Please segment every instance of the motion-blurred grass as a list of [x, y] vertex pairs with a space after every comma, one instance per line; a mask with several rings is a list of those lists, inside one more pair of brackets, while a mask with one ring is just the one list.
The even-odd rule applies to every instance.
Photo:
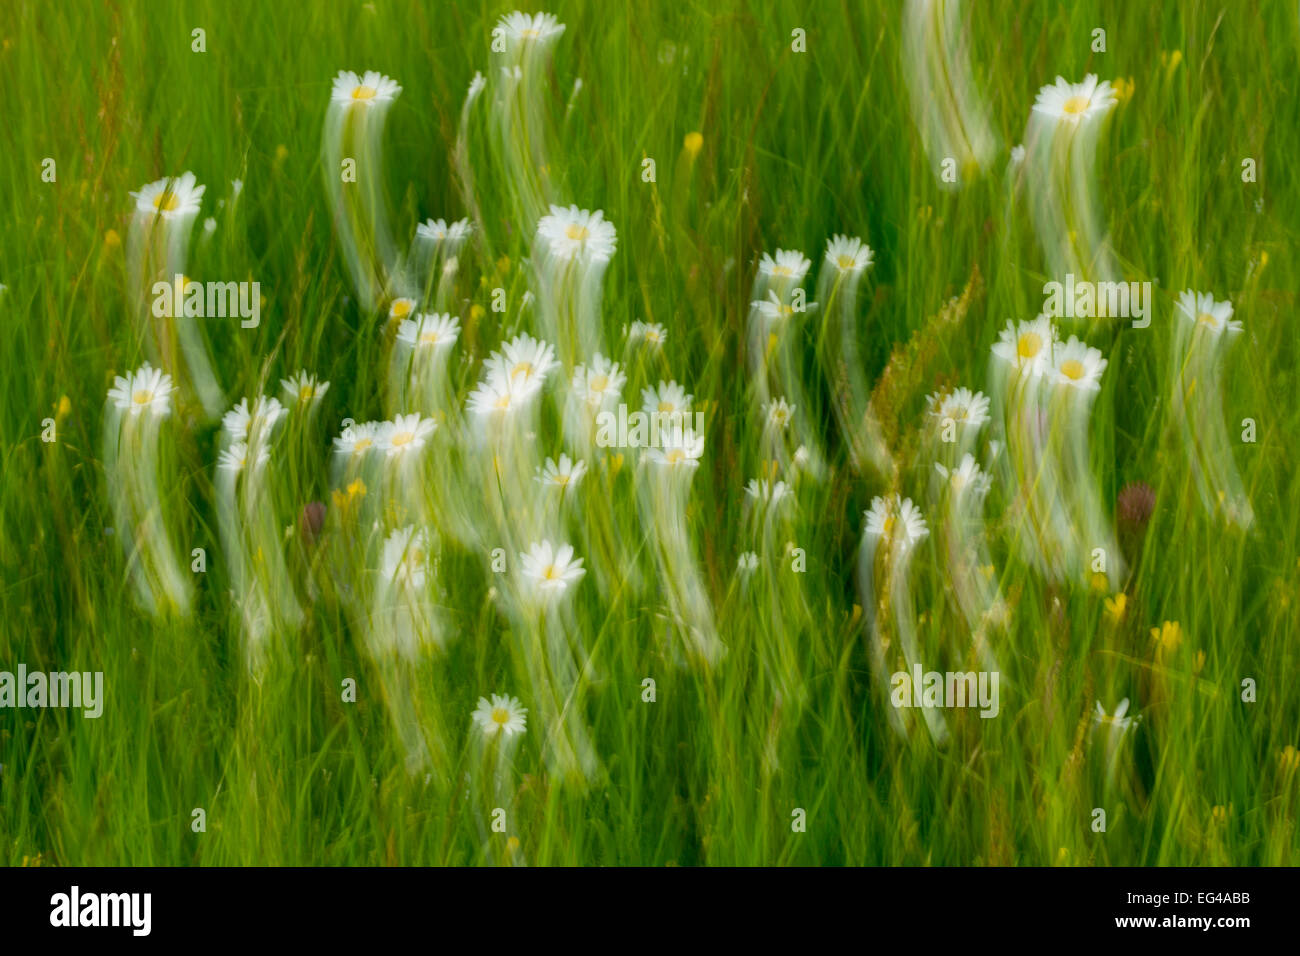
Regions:
[[[899, 63], [900, 17], [894, 2], [557, 3], [549, 7], [566, 25], [553, 65], [554, 170], [563, 196], [614, 221], [620, 245], [606, 280], [606, 338], [636, 318], [666, 325], [668, 374], [715, 408], [691, 518], [731, 655], [715, 678], [675, 669], [663, 653], [653, 601], [600, 602], [589, 586], [578, 603], [606, 679], [592, 692], [589, 716], [607, 775], [581, 797], [548, 783], [531, 726], [518, 760], [522, 786], [510, 830], [531, 862], [558, 864], [1284, 864], [1295, 860], [1297, 780], [1286, 748], [1300, 743], [1297, 624], [1300, 393], [1295, 376], [1300, 200], [1300, 34], [1294, 2], [971, 4], [972, 59], [1003, 145], [997, 173], [954, 194], [940, 191], [915, 133]], [[99, 448], [102, 402], [113, 377], [141, 363], [124, 294], [123, 250], [132, 188], [190, 168], [207, 187], [203, 215], [219, 219], [212, 246], [191, 255], [195, 276], [260, 280], [266, 300], [259, 329], [209, 325], [222, 380], [233, 402], [304, 366], [331, 381], [317, 459], [284, 466], [301, 502], [327, 497], [328, 438], [343, 417], [382, 418], [377, 320], [351, 303], [321, 184], [318, 145], [332, 77], [340, 69], [381, 69], [405, 87], [388, 120], [386, 174], [401, 237], [427, 216], [465, 216], [448, 161], [464, 91], [475, 71], [489, 69], [490, 27], [511, 6], [468, 2], [194, 3], [11, 0], [0, 7], [0, 89], [6, 147], [0, 151], [0, 355], [0, 669], [103, 670], [108, 700], [99, 721], [60, 710], [0, 710], [0, 860], [12, 864], [399, 864], [487, 862], [465, 798], [408, 779], [358, 636], [334, 610], [314, 609], [291, 670], [249, 682], [229, 620], [212, 504], [213, 430], [184, 431], [174, 505], [186, 513], [184, 543], [211, 556], [194, 621], [158, 626], [131, 605], [104, 495]], [[835, 474], [802, 505], [796, 528], [810, 622], [792, 635], [812, 697], [769, 777], [761, 771], [773, 704], [749, 652], [766, 619], [766, 597], [724, 605], [738, 554], [751, 546], [735, 517], [757, 460], [758, 426], [746, 412], [743, 329], [756, 256], [782, 246], [818, 257], [832, 232], [860, 234], [876, 251], [860, 318], [869, 375], [975, 277], [969, 313], [925, 383], [983, 386], [989, 345], [1007, 318], [1030, 318], [1041, 308], [1042, 256], [1000, 173], [1041, 84], [1090, 72], [1133, 79], [1135, 92], [1116, 109], [1098, 159], [1102, 198], [1126, 277], [1157, 282], [1152, 326], [1092, 339], [1111, 360], [1093, 418], [1094, 465], [1110, 500], [1127, 481], [1147, 481], [1159, 494], [1123, 626], [1107, 627], [1100, 594], [1056, 592], [998, 548], [1004, 590], [1017, 597], [997, 720], [961, 715], [949, 748], [894, 738], [872, 693], [851, 568], [864, 506], [882, 489], [852, 475], [834, 429]], [[1200, 509], [1180, 449], [1165, 437], [1164, 377], [1174, 294], [1189, 286], [1230, 298], [1247, 330], [1228, 357], [1225, 416], [1258, 422], [1258, 441], [1235, 450], [1258, 520], [1249, 535], [1224, 532]], [[476, 697], [512, 687], [509, 640], [476, 567], [464, 561], [447, 570], [458, 637], [447, 656], [445, 714], [463, 744]], [[1132, 747], [1133, 786], [1103, 794], [1084, 738], [1095, 700], [1110, 709], [1125, 695], [1143, 717]], [[1148, 628], [1178, 620], [1185, 638], [1173, 664], [1154, 667]], [[531, 224], [514, 224], [504, 284], [521, 283]], [[501, 338], [488, 313], [461, 341], [481, 354]], [[931, 628], [944, 621], [939, 572], [924, 572]], [[236, 216], [215, 210], [235, 178], [245, 183]], [[359, 702], [340, 702], [343, 678], [358, 678]], [[1257, 160], [1258, 182], [1241, 182], [1242, 158]], [[1107, 53], [1091, 53], [1093, 28], [1107, 30]], [[696, 130], [704, 145], [692, 162], [682, 141]], [[656, 678], [657, 702], [641, 702], [642, 678]], [[57, 442], [40, 441], [44, 418], [57, 418]], [[1092, 832], [1092, 808], [1107, 809], [1107, 832]], [[1240, 701], [1245, 677], [1258, 682], [1258, 702]], [[807, 31], [807, 53], [791, 51], [792, 29]], [[206, 29], [206, 53], [191, 52], [192, 29]], [[656, 159], [657, 182], [642, 182], [642, 158]], [[807, 810], [807, 832], [791, 832], [793, 809]], [[190, 829], [195, 807], [207, 811], [207, 833]], [[56, 160], [57, 182], [42, 182], [44, 158]]]

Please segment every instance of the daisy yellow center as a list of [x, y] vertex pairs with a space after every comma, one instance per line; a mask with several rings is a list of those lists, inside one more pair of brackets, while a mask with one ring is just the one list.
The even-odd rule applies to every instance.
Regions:
[[403, 431], [393, 435], [390, 440], [391, 445], [395, 447], [402, 447], [412, 442], [414, 438], [413, 432]]
[[491, 713], [491, 720], [496, 724], [500, 726], [504, 726], [510, 721], [510, 715], [508, 710], [502, 707], [495, 707]]
[[840, 269], [845, 270], [849, 270], [853, 268], [855, 264], [855, 258], [847, 254], [841, 254], [837, 259], [837, 263]]
[[1042, 345], [1042, 339], [1036, 332], [1027, 332], [1018, 339], [1017, 350], [1019, 357], [1027, 359], [1036, 356], [1041, 349]]
[[892, 534], [895, 524], [895, 516], [890, 515], [886, 516], [882, 524], [883, 532], [887, 535]]
[[1089, 98], [1084, 96], [1076, 95], [1067, 99], [1063, 106], [1063, 112], [1070, 115], [1078, 115], [1083, 113], [1088, 109], [1090, 102]]
[[299, 395], [299, 401], [305, 401], [310, 400], [314, 394], [314, 388], [310, 385], [304, 385], [300, 388]]
[[509, 394], [503, 394], [495, 401], [495, 408], [500, 409], [507, 409], [510, 405], [510, 398]]
[[658, 342], [660, 337], [658, 331], [651, 330], [646, 333], [646, 337], [647, 341], [654, 342]]
[[775, 265], [772, 270], [773, 276], [789, 277], [793, 275], [792, 270], [783, 265]]
[[1080, 380], [1084, 375], [1084, 367], [1082, 363], [1074, 359], [1070, 359], [1063, 362], [1060, 367], [1061, 374], [1072, 380]]
[[575, 223], [567, 226], [565, 230], [565, 234], [568, 239], [575, 241], [581, 241], [586, 240], [589, 236], [589, 230], [584, 226], [579, 225]]
[[179, 206], [179, 201], [174, 192], [166, 191], [154, 197], [153, 204], [156, 210], [167, 212], [175, 211]]
[[665, 414], [670, 414], [675, 411], [675, 407], [673, 403], [665, 400], [658, 403], [658, 412]]
[[527, 28], [520, 32], [522, 37], [531, 39], [540, 36], [540, 32], [534, 28]]
[[570, 481], [570, 475], [566, 474], [556, 474], [554, 479], [555, 483], [561, 486], [567, 486]]
[[358, 452], [367, 450], [372, 444], [372, 439], [368, 438], [362, 438], [357, 441], [354, 446], [354, 451]]
[[132, 397], [135, 404], [140, 405], [147, 405], [152, 401], [153, 397], [152, 391], [143, 389], [134, 392]]
[[518, 375], [522, 375], [526, 378], [531, 376], [533, 372], [533, 365], [529, 362], [525, 361], [516, 364], [512, 369], [511, 374], [512, 378]]
[[434, 331], [429, 331], [422, 334], [421, 341], [426, 344], [435, 344], [438, 340], [438, 332]]
[[394, 302], [391, 308], [391, 314], [395, 317], [403, 317], [409, 314], [411, 310], [411, 304], [404, 300], [399, 300]]
[[354, 88], [351, 95], [354, 100], [368, 100], [372, 99], [376, 96], [377, 92], [374, 88], [362, 85]]
[[1197, 322], [1213, 327], [1217, 325], [1217, 320], [1211, 313], [1203, 312], [1197, 316]]
[[683, 450], [679, 449], [672, 449], [665, 454], [665, 459], [668, 464], [676, 465], [685, 459], [685, 454]]
[[547, 565], [543, 572], [543, 579], [550, 581], [555, 580], [559, 577], [559, 573], [555, 565], [551, 564], [552, 565]]
[[602, 392], [608, 387], [608, 377], [604, 375], [597, 375], [590, 380], [589, 385], [589, 389], [593, 392]]

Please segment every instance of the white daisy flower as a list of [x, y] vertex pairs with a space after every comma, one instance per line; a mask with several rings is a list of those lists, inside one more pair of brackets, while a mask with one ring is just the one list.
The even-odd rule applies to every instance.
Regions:
[[448, 314], [424, 313], [402, 321], [399, 326], [396, 339], [412, 349], [449, 349], [458, 339], [460, 328], [459, 319]]
[[1054, 117], [1063, 122], [1077, 123], [1105, 115], [1118, 101], [1108, 81], [1098, 82], [1096, 75], [1088, 74], [1081, 83], [1071, 84], [1059, 75], [1054, 84], [1042, 87], [1037, 96], [1032, 110]]
[[777, 506], [790, 499], [792, 492], [786, 482], [779, 480], [771, 484], [766, 480], [752, 479], [746, 484], [745, 495], [756, 502]]
[[1000, 333], [999, 341], [991, 347], [994, 355], [1014, 368], [1028, 371], [1032, 374], [1041, 374], [1049, 368], [1053, 347], [1058, 339], [1057, 330], [1048, 317], [1038, 316], [1034, 320], [1015, 323], [1008, 321], [1007, 327]]
[[117, 409], [134, 416], [147, 412], [152, 416], [163, 418], [169, 416], [171, 409], [171, 397], [174, 387], [170, 376], [146, 363], [141, 367], [125, 376], [115, 376], [114, 383], [108, 393], [108, 398]]
[[781, 431], [788, 427], [792, 419], [795, 408], [789, 404], [783, 397], [764, 405], [764, 414], [768, 426], [774, 430]]
[[954, 492], [972, 491], [978, 494], [982, 494], [988, 490], [990, 480], [989, 476], [983, 473], [979, 465], [971, 453], [966, 453], [958, 467], [950, 470], [941, 463], [935, 462], [935, 469], [951, 486]]
[[546, 243], [551, 255], [562, 260], [581, 258], [587, 261], [608, 261], [616, 250], [616, 230], [612, 224], [604, 220], [602, 210], [588, 211], [572, 205], [567, 209], [552, 205], [549, 214], [540, 219], [537, 231], [538, 237]]
[[1010, 150], [1010, 161], [1012, 165], [1018, 165], [1023, 162], [1025, 155], [1025, 147], [1022, 145], [1017, 145]]
[[251, 464], [254, 470], [259, 470], [269, 461], [269, 452], [264, 445], [259, 445], [253, 455], [251, 463], [249, 446], [244, 442], [235, 442], [228, 448], [221, 451], [218, 457], [218, 469], [238, 473]]
[[740, 554], [737, 564], [737, 569], [740, 574], [744, 576], [751, 574], [757, 569], [759, 561], [758, 556], [754, 551], [748, 551]]
[[302, 369], [289, 379], [282, 379], [280, 383], [290, 405], [301, 404], [310, 406], [319, 402], [327, 392], [330, 386], [328, 381], [321, 382], [314, 376]]
[[554, 348], [551, 344], [532, 338], [526, 332], [503, 345], [499, 352], [494, 352], [485, 363], [490, 375], [496, 375], [503, 379], [511, 389], [540, 388], [547, 373], [558, 364], [555, 355]]
[[768, 279], [781, 279], [795, 285], [803, 281], [811, 265], [811, 261], [798, 250], [777, 250], [775, 258], [764, 252], [759, 264], [760, 275]]
[[418, 225], [416, 231], [417, 237], [430, 241], [438, 245], [446, 243], [452, 255], [461, 248], [472, 232], [472, 225], [469, 219], [462, 219], [449, 224], [440, 218], [436, 220], [430, 219]]
[[648, 416], [662, 415], [670, 417], [676, 417], [689, 412], [693, 397], [674, 381], [668, 382], [660, 381], [656, 387], [642, 389], [642, 410]]
[[958, 424], [971, 427], [979, 427], [989, 421], [990, 399], [981, 392], [973, 392], [967, 388], [962, 387], [949, 392], [935, 393], [927, 396], [927, 414], [940, 420], [951, 419]]
[[180, 177], [157, 180], [130, 194], [136, 201], [136, 207], [139, 212], [156, 214], [166, 220], [187, 215], [197, 215], [206, 186], [197, 185], [195, 175], [191, 172], [185, 172]]
[[1100, 702], [1096, 700], [1093, 721], [1094, 726], [1105, 726], [1111, 728], [1112, 732], [1125, 733], [1131, 729], [1133, 725], [1141, 720], [1140, 716], [1126, 716], [1130, 702], [1128, 698], [1124, 698], [1119, 702], [1113, 715], [1107, 715]]
[[825, 260], [842, 274], [862, 273], [873, 264], [873, 251], [858, 238], [836, 234], [828, 241]]
[[542, 43], [555, 40], [565, 29], [565, 25], [560, 23], [555, 15], [548, 13], [527, 14], [518, 10], [499, 18], [497, 26], [502, 30], [507, 43], [513, 46], [529, 43]]
[[1240, 332], [1243, 328], [1242, 322], [1232, 319], [1233, 307], [1230, 301], [1216, 301], [1212, 294], [1186, 290], [1181, 293], [1177, 305], [1178, 312], [1184, 319], [1217, 335], [1225, 331]]
[[910, 548], [929, 534], [924, 517], [909, 498], [900, 500], [899, 494], [892, 494], [886, 498], [877, 496], [873, 498], [870, 508], [865, 514], [866, 524], [865, 535], [893, 540], [897, 536], [903, 547]]
[[611, 361], [599, 353], [595, 353], [589, 367], [580, 365], [575, 368], [571, 383], [574, 396], [580, 401], [592, 406], [599, 406], [610, 400], [619, 396], [626, 380], [619, 363]]
[[480, 697], [472, 716], [473, 723], [484, 735], [491, 737], [498, 734], [508, 737], [525, 732], [527, 711], [516, 698], [504, 695], [491, 694], [491, 699]]
[[478, 416], [499, 415], [506, 416], [528, 405], [541, 392], [540, 382], [535, 376], [525, 379], [522, 375], [520, 381], [514, 384], [495, 368], [489, 368], [487, 373], [467, 398], [466, 408]]
[[769, 326], [788, 319], [795, 314], [793, 306], [783, 302], [775, 291], [770, 291], [766, 299], [752, 302], [752, 306]]
[[376, 448], [381, 423], [373, 421], [348, 426], [341, 435], [333, 440], [336, 453], [345, 457], [349, 457], [355, 454], [364, 454]]
[[571, 586], [579, 582], [585, 574], [582, 558], [574, 558], [574, 548], [566, 543], [557, 547], [548, 540], [532, 544], [528, 552], [520, 554], [521, 572], [543, 597], [559, 597]]
[[417, 305], [416, 299], [404, 297], [394, 298], [389, 307], [389, 319], [393, 321], [398, 321], [407, 319], [414, 311]]
[[275, 397], [258, 396], [250, 410], [247, 398], [241, 399], [240, 403], [223, 416], [223, 428], [232, 441], [248, 441], [256, 437], [268, 436], [275, 427], [288, 412]]
[[576, 489], [587, 469], [585, 461], [579, 460], [575, 462], [566, 454], [561, 454], [558, 462], [548, 458], [538, 470], [535, 480], [550, 488], [556, 489], [562, 494], [567, 494]]
[[695, 433], [692, 429], [676, 425], [664, 435], [661, 446], [647, 449], [647, 460], [658, 466], [692, 468], [697, 467], [704, 449], [704, 437]]
[[1100, 378], [1108, 363], [1100, 351], [1071, 336], [1067, 343], [1058, 346], [1054, 349], [1053, 360], [1054, 381], [1062, 385], [1087, 391], [1096, 391], [1100, 389]]
[[381, 558], [381, 571], [387, 580], [414, 590], [422, 589], [426, 582], [429, 568], [431, 551], [429, 535], [425, 529], [406, 526], [391, 533], [384, 542]]
[[666, 340], [666, 331], [660, 323], [645, 323], [635, 319], [631, 324], [628, 330], [628, 336], [629, 342], [643, 341], [652, 348], [661, 348]]
[[375, 71], [367, 71], [360, 77], [352, 71], [340, 71], [333, 82], [331, 102], [350, 104], [388, 103], [395, 99], [402, 91], [402, 87], [394, 80]]
[[376, 442], [377, 446], [390, 457], [398, 456], [417, 451], [423, 447], [436, 428], [434, 419], [424, 417], [417, 413], [405, 415], [398, 415], [393, 421], [381, 423]]

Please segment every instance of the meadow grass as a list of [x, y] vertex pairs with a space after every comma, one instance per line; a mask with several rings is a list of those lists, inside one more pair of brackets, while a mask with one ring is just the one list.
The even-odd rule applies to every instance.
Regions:
[[[380, 69], [404, 86], [387, 122], [385, 181], [399, 239], [425, 218], [467, 216], [450, 161], [464, 91], [475, 72], [490, 70], [490, 28], [511, 6], [476, 3], [8, 2], [0, 12], [0, 94], [5, 120], [0, 187], [6, 223], [0, 242], [0, 669], [103, 671], [108, 695], [101, 719], [62, 709], [0, 711], [0, 860], [10, 865], [465, 864], [502, 862], [510, 835], [533, 864], [753, 865], [816, 864], [1289, 864], [1295, 859], [1300, 615], [1296, 223], [1300, 222], [1300, 27], [1294, 2], [970, 4], [971, 57], [1001, 145], [993, 172], [950, 193], [938, 184], [909, 114], [896, 3], [652, 3], [558, 0], [550, 8], [564, 24], [547, 90], [557, 194], [616, 223], [619, 248], [605, 277], [604, 333], [614, 343], [632, 320], [663, 323], [668, 338], [655, 373], [682, 383], [709, 409], [707, 444], [687, 515], [728, 656], [711, 674], [678, 666], [667, 650], [657, 588], [602, 601], [588, 579], [573, 602], [599, 675], [585, 705], [603, 773], [582, 793], [545, 772], [536, 722], [522, 739], [509, 832], [485, 839], [467, 791], [408, 775], [357, 626], [330, 600], [314, 603], [283, 659], [255, 682], [242, 665], [214, 512], [215, 429], [181, 414], [163, 504], [182, 517], [181, 543], [209, 555], [192, 619], [156, 622], [132, 604], [105, 494], [100, 439], [105, 390], [145, 359], [128, 306], [123, 248], [134, 188], [189, 168], [207, 188], [202, 215], [218, 218], [212, 242], [191, 252], [195, 276], [258, 280], [266, 300], [258, 329], [209, 320], [219, 377], [232, 404], [303, 367], [332, 382], [315, 432], [274, 466], [285, 528], [309, 500], [329, 501], [329, 442], [342, 418], [382, 419], [382, 316], [358, 308], [335, 240], [320, 167], [321, 130], [332, 78], [341, 69]], [[1100, 197], [1125, 277], [1157, 283], [1150, 329], [1112, 328], [1089, 338], [1110, 360], [1091, 421], [1092, 464], [1110, 510], [1127, 482], [1149, 483], [1158, 503], [1127, 581], [1124, 621], [1107, 620], [1103, 592], [1051, 586], [1009, 550], [998, 519], [1007, 496], [995, 488], [986, 513], [1013, 624], [1000, 647], [1001, 715], [956, 714], [947, 747], [891, 733], [870, 670], [853, 566], [866, 507], [884, 485], [849, 468], [809, 340], [806, 365], [833, 469], [824, 484], [801, 487], [791, 539], [807, 557], [777, 593], [737, 590], [736, 560], [754, 545], [739, 517], [745, 482], [763, 467], [747, 389], [744, 329], [757, 256], [780, 246], [818, 258], [832, 232], [860, 235], [876, 252], [859, 308], [863, 370], [873, 383], [910, 339], [918, 353], [886, 428], [905, 447], [929, 392], [949, 384], [984, 388], [990, 346], [1008, 318], [1032, 318], [1042, 307], [1043, 257], [1024, 209], [1010, 202], [1004, 168], [1040, 85], [1090, 72], [1133, 81], [1098, 150]], [[1228, 530], [1202, 507], [1169, 424], [1165, 386], [1175, 294], [1189, 286], [1230, 298], [1246, 330], [1227, 356], [1223, 407], [1231, 436], [1251, 417], [1259, 434], [1233, 451], [1257, 519], [1248, 533]], [[496, 610], [480, 555], [448, 553], [440, 570], [454, 636], [433, 677], [452, 744], [455, 780], [468, 773], [470, 711], [489, 692], [521, 693], [510, 626]], [[470, 258], [459, 349], [480, 358], [526, 322], [490, 311], [491, 288], [522, 296], [533, 224], [511, 222], [502, 170], [483, 166], [477, 182], [494, 249]], [[1088, 727], [1097, 700], [1110, 712], [1124, 696], [1143, 717], [1123, 755], [1122, 785], [1107, 786]], [[919, 626], [932, 640], [956, 625], [932, 547], [917, 560]], [[782, 715], [757, 650], [772, 631], [793, 653], [809, 695]], [[1170, 660], [1154, 660], [1149, 630], [1177, 620], [1184, 640]], [[960, 319], [937, 333], [932, 318], [961, 295]], [[234, 215], [216, 210], [235, 178], [244, 186]], [[902, 490], [918, 497], [920, 470], [905, 462]], [[1106, 53], [1091, 52], [1093, 28], [1107, 29]], [[345, 678], [358, 681], [357, 702], [340, 699]], [[1257, 161], [1257, 182], [1241, 181], [1245, 157]], [[206, 53], [190, 49], [196, 27], [206, 29]], [[807, 52], [792, 51], [793, 29], [806, 30]], [[56, 420], [57, 441], [41, 441], [44, 419]], [[1257, 683], [1257, 700], [1242, 702], [1242, 679]]]

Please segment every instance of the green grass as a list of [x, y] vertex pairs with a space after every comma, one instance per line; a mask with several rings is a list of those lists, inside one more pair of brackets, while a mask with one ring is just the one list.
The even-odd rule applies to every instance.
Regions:
[[[509, 829], [533, 864], [1287, 864], [1296, 860], [1297, 775], [1285, 772], [1284, 748], [1300, 744], [1300, 612], [1296, 224], [1300, 222], [1300, 29], [1294, 2], [971, 4], [971, 58], [1003, 149], [992, 176], [951, 194], [934, 181], [908, 111], [896, 3], [624, 3], [559, 0], [549, 8], [564, 22], [548, 92], [557, 194], [613, 221], [620, 245], [604, 283], [606, 341], [636, 318], [668, 328], [661, 368], [711, 407], [705, 460], [694, 481], [689, 523], [729, 656], [713, 675], [677, 666], [664, 645], [657, 587], [602, 602], [589, 574], [575, 595], [575, 613], [600, 672], [585, 709], [605, 772], [585, 794], [548, 777], [533, 720], [515, 762], [517, 795]], [[103, 670], [108, 694], [100, 720], [63, 710], [0, 710], [0, 860], [10, 865], [461, 864], [501, 860], [506, 833], [483, 842], [466, 789], [409, 778], [360, 634], [334, 601], [321, 600], [260, 685], [247, 678], [229, 605], [214, 508], [215, 430], [180, 417], [167, 500], [185, 546], [209, 553], [194, 618], [157, 624], [130, 603], [100, 464], [101, 413], [111, 379], [145, 360], [126, 301], [123, 251], [134, 188], [190, 168], [207, 187], [202, 216], [219, 217], [213, 245], [190, 254], [195, 277], [259, 280], [267, 300], [258, 330], [214, 319], [208, 331], [231, 402], [305, 366], [333, 383], [307, 452], [277, 464], [286, 527], [307, 500], [328, 500], [328, 444], [342, 417], [383, 418], [380, 317], [357, 310], [334, 238], [318, 160], [331, 79], [339, 69], [381, 69], [405, 87], [387, 120], [385, 179], [401, 239], [423, 218], [466, 216], [449, 164], [461, 102], [475, 70], [489, 70], [489, 30], [508, 5], [476, 3], [8, 2], [0, 9], [0, 87], [6, 147], [0, 151], [0, 356], [0, 670]], [[791, 539], [807, 552], [807, 571], [778, 578], [780, 594], [734, 592], [736, 556], [754, 546], [740, 519], [744, 481], [759, 474], [758, 427], [747, 405], [744, 329], [756, 258], [764, 249], [801, 248], [816, 262], [832, 232], [861, 235], [877, 253], [863, 286], [860, 326], [867, 378], [977, 275], [963, 326], [942, 341], [890, 426], [905, 433], [919, 422], [925, 393], [946, 382], [984, 388], [989, 345], [1006, 321], [1039, 311], [1045, 264], [1023, 207], [1008, 207], [1002, 169], [1040, 85], [1089, 73], [1134, 79], [1135, 93], [1115, 110], [1097, 158], [1101, 198], [1126, 277], [1157, 281], [1152, 327], [1089, 335], [1110, 360], [1092, 422], [1094, 467], [1109, 506], [1127, 481], [1147, 481], [1158, 495], [1120, 628], [1105, 623], [1102, 594], [1052, 588], [1008, 551], [996, 489], [990, 500], [992, 543], [1015, 623], [1001, 647], [1001, 716], [955, 715], [950, 746], [894, 736], [873, 688], [853, 571], [863, 511], [883, 486], [853, 474], [829, 416], [822, 423], [834, 467], [825, 485], [802, 487]], [[1258, 441], [1233, 450], [1258, 520], [1249, 534], [1227, 531], [1203, 510], [1167, 421], [1165, 378], [1174, 294], [1189, 286], [1230, 298], [1246, 330], [1227, 357], [1224, 412], [1233, 436], [1246, 416], [1258, 422]], [[478, 696], [520, 687], [515, 635], [491, 602], [481, 554], [447, 553], [441, 574], [456, 638], [428, 678], [448, 729], [458, 779], [470, 766], [469, 715]], [[1096, 699], [1110, 709], [1126, 695], [1143, 719], [1124, 755], [1123, 785], [1106, 787], [1085, 731]], [[470, 255], [461, 348], [481, 357], [519, 324], [513, 308], [499, 329], [488, 301], [497, 266]], [[507, 223], [501, 176], [482, 171], [484, 215], [517, 300], [531, 224]], [[774, 717], [772, 684], [754, 662], [765, 633], [791, 647], [808, 690], [807, 706]], [[918, 559], [918, 607], [926, 640], [955, 637], [934, 554]], [[1165, 620], [1180, 622], [1184, 643], [1166, 667], [1154, 666], [1148, 631]], [[236, 177], [245, 185], [234, 217], [215, 211]], [[1258, 182], [1241, 183], [1241, 158], [1257, 159]], [[681, 146], [690, 131], [704, 136], [693, 164]], [[1096, 26], [1107, 29], [1107, 53], [1089, 51]], [[807, 53], [791, 52], [793, 28], [807, 30]], [[1092, 832], [1092, 808], [1107, 809], [1107, 832]], [[355, 705], [339, 698], [346, 677], [360, 686]], [[58, 441], [41, 442], [42, 419], [54, 417]], [[642, 182], [642, 158], [656, 159], [657, 182]], [[193, 28], [206, 29], [206, 53], [191, 52]], [[920, 500], [922, 488], [908, 468], [902, 490]], [[807, 811], [807, 832], [791, 832], [794, 808]], [[57, 182], [42, 182], [43, 158], [57, 161]], [[1258, 683], [1257, 702], [1240, 700], [1245, 677]], [[656, 702], [641, 701], [643, 678], [657, 681]], [[207, 811], [206, 833], [190, 829], [195, 807]], [[633, 497], [612, 500], [630, 521]]]

